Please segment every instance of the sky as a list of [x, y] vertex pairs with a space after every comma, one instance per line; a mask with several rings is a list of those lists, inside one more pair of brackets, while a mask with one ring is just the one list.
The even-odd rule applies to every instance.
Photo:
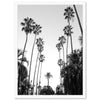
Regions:
[[[21, 31], [22, 26], [20, 24], [23, 20], [24, 18], [28, 17], [33, 18], [34, 21], [38, 24], [42, 26], [42, 31], [38, 37], [37, 35], [37, 38], [42, 37], [44, 41], [44, 51], [41, 53], [45, 55], [45, 60], [42, 65], [42, 75], [41, 80], [42, 78], [41, 84], [42, 86], [47, 85], [47, 78], [46, 80], [45, 75], [48, 71], [49, 72], [51, 73], [53, 77], [50, 80], [50, 85], [55, 91], [56, 86], [59, 85], [60, 81], [60, 68], [57, 63], [58, 59], [59, 59], [59, 55], [58, 51], [56, 47], [56, 45], [58, 42], [58, 38], [64, 34], [63, 30], [66, 25], [68, 25], [67, 22], [68, 21], [63, 18], [65, 18], [63, 14], [64, 14], [64, 9], [70, 5], [18, 5], [17, 16], [17, 27], [17, 46], [19, 49], [23, 49], [26, 37], [25, 32]], [[80, 44], [78, 39], [81, 34], [77, 19], [76, 14], [75, 17], [72, 19], [71, 24], [73, 28], [72, 40], [73, 42], [73, 49], [77, 49], [80, 48]], [[30, 62], [30, 60], [32, 47], [34, 39], [34, 34], [32, 33], [33, 34], [29, 34], [28, 38], [28, 42], [26, 47], [26, 51], [25, 55]], [[31, 75], [31, 80], [33, 80], [34, 71], [35, 63], [36, 65], [37, 50], [37, 46], [35, 45], [33, 56], [32, 64]], [[80, 18], [81, 24], [83, 24], [83, 6], [81, 5], [76, 5], [77, 10]], [[70, 41], [69, 43], [69, 48], [68, 50], [70, 54]], [[29, 66], [26, 67], [29, 69]], [[70, 6], [72, 6], [71, 4]]]

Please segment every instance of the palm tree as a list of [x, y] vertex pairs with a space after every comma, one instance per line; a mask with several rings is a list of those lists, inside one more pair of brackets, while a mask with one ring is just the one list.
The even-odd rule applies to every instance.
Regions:
[[[37, 73], [36, 86], [36, 94], [39, 94], [37, 93], [38, 83], [39, 73], [40, 61], [42, 65], [42, 63], [44, 60], [44, 55], [40, 54], [38, 67]], [[42, 67], [43, 66], [41, 66], [41, 67]], [[40, 84], [39, 85], [40, 87]]]
[[[39, 38], [39, 40], [38, 38], [36, 42], [38, 51], [36, 62], [34, 73], [33, 80], [33, 95], [34, 93], [34, 88], [35, 78], [37, 66], [37, 64], [40, 54], [41, 56], [41, 52], [42, 52], [44, 47], [43, 46], [44, 42], [43, 39]], [[38, 73], [37, 72], [37, 74], [38, 74]]]
[[[24, 18], [24, 22], [21, 22], [21, 24], [23, 27], [22, 26], [22, 31], [24, 31], [26, 35], [25, 45], [24, 46], [22, 58], [23, 60], [25, 50], [26, 48], [26, 46], [28, 38], [28, 34], [32, 32], [32, 29], [35, 23], [32, 18], [26, 17], [28, 18]], [[23, 62], [22, 60], [21, 64]]]
[[57, 50], [58, 48], [59, 56], [59, 60], [61, 58], [60, 55], [60, 50], [62, 49], [62, 45], [63, 44], [60, 43], [56, 44]]
[[60, 84], [62, 84], [61, 72], [61, 68], [62, 70], [61, 66], [62, 68], [64, 64], [64, 61], [61, 59], [58, 60], [58, 64], [60, 67]]
[[60, 36], [62, 37], [58, 37], [60, 38], [58, 39], [60, 42], [62, 46], [63, 50], [63, 60], [65, 63], [65, 59], [64, 50], [64, 43], [66, 43], [66, 38], [64, 36]]
[[72, 30], [72, 26], [70, 25], [66, 25], [68, 26], [65, 26], [63, 30], [65, 35], [67, 36], [67, 40], [66, 51], [66, 64], [67, 62], [68, 50], [68, 42], [70, 36], [71, 42], [71, 51], [73, 52], [72, 37], [71, 34], [74, 33], [70, 30]]
[[44, 76], [47, 78], [47, 84], [48, 82], [47, 86], [49, 86], [49, 80], [52, 76], [50, 72], [46, 72], [48, 73]]
[[31, 57], [30, 61], [29, 74], [29, 82], [30, 80], [30, 76], [32, 63], [33, 53], [34, 48], [36, 40], [36, 36], [40, 34], [39, 33], [42, 31], [39, 29], [43, 28], [41, 26], [36, 24], [33, 28], [33, 30], [32, 30], [35, 35], [35, 36], [32, 48]]
[[67, 18], [67, 20], [70, 25], [70, 21], [74, 16], [74, 12], [72, 8], [71, 7], [67, 7], [67, 8], [63, 10], [65, 10], [64, 15], [66, 20]]
[[[70, 24], [70, 20], [74, 17], [74, 12], [72, 8], [71, 7], [67, 7], [65, 10], [64, 14], [65, 18], [65, 20], [66, 18], [68, 22], [68, 26], [66, 26], [70, 32], [71, 30], [72, 28]], [[73, 48], [72, 41], [72, 37], [71, 33], [68, 34], [70, 34], [71, 46], [72, 54], [73, 52]], [[66, 55], [67, 55], [67, 54], [66, 53]]]
[[40, 59], [39, 59], [41, 63], [40, 72], [39, 83], [39, 87], [41, 83], [41, 76], [42, 72], [41, 74], [42, 70], [42, 64], [45, 59], [45, 56], [44, 55], [40, 55]]

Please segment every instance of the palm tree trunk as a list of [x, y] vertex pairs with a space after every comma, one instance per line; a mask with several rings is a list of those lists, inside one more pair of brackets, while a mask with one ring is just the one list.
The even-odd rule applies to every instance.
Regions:
[[34, 73], [33, 80], [33, 95], [34, 93], [34, 88], [35, 78], [37, 65], [38, 60], [39, 56], [39, 52], [38, 51], [36, 62]]
[[36, 93], [37, 95], [37, 90], [38, 84], [39, 72], [40, 62], [39, 60], [38, 70], [37, 71], [37, 75], [36, 86]]
[[[24, 47], [22, 57], [23, 60], [25, 50], [26, 48], [26, 46], [28, 38], [28, 34], [26, 34], [26, 38]], [[21, 61], [21, 65], [22, 63], [24, 61]]]
[[63, 60], [65, 63], [65, 59], [64, 48], [64, 44], [63, 46]]
[[81, 31], [81, 35], [83, 35], [83, 31], [82, 27], [79, 16], [75, 5], [73, 5], [77, 18], [80, 28]]
[[[61, 74], [60, 75], [60, 84], [62, 84], [62, 81]], [[61, 65], [60, 67], [60, 73], [61, 73]]]
[[48, 87], [49, 85], [49, 78], [47, 78], [48, 82]]
[[68, 44], [69, 36], [67, 36], [67, 40], [66, 51], [66, 64], [68, 62], [67, 58], [68, 52]]
[[60, 55], [60, 49], [59, 52], [59, 60], [61, 58]]
[[40, 73], [39, 82], [39, 87], [41, 83], [41, 79], [42, 71], [42, 63], [41, 61]]
[[72, 39], [72, 35], [70, 35], [71, 45], [71, 51], [73, 54], [73, 44]]
[[36, 34], [35, 36], [32, 48], [31, 57], [30, 61], [29, 74], [29, 82], [30, 80], [31, 68], [33, 55], [34, 45], [35, 47]]

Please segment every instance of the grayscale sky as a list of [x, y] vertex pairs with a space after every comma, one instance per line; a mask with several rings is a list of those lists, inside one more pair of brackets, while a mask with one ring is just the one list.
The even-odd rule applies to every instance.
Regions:
[[[59, 80], [60, 74], [60, 69], [57, 63], [59, 56], [58, 49], [57, 51], [56, 45], [58, 42], [58, 38], [63, 35], [64, 35], [63, 29], [67, 24], [67, 20], [64, 19], [64, 9], [69, 5], [19, 5], [18, 8], [18, 20], [17, 25], [18, 25], [17, 29], [18, 35], [17, 43], [18, 48], [23, 49], [25, 41], [26, 36], [24, 32], [21, 31], [21, 27], [22, 28], [20, 24], [23, 20], [25, 17], [29, 17], [33, 18], [36, 23], [41, 25], [42, 27], [42, 31], [39, 36], [36, 37], [42, 37], [44, 41], [45, 41], [43, 54], [45, 55], [45, 60], [42, 65], [43, 65], [42, 72], [42, 82], [41, 84], [42, 86], [47, 85], [47, 81], [44, 75], [48, 72], [50, 72], [53, 76], [50, 80], [50, 84], [54, 90], [56, 86], [60, 83], [60, 78]], [[72, 34], [73, 44], [73, 48], [75, 49], [80, 48], [80, 44], [78, 39], [81, 34], [77, 19], [75, 14], [75, 16], [74, 18], [71, 22], [72, 28], [73, 26], [73, 31], [74, 33]], [[32, 45], [34, 40], [34, 34], [30, 34], [28, 38], [28, 42], [27, 44], [26, 51], [27, 51], [25, 55], [26, 55], [27, 59], [30, 60], [31, 54]], [[31, 74], [31, 78], [33, 81], [33, 77], [34, 69], [36, 63], [37, 49], [36, 44], [35, 47], [33, 55], [32, 69]], [[84, 23], [81, 21], [83, 21], [82, 17], [83, 11], [82, 5], [76, 5], [77, 9], [80, 19], [81, 23]], [[69, 53], [70, 51], [70, 41], [69, 43]], [[29, 68], [29, 67], [30, 66], [26, 67]]]

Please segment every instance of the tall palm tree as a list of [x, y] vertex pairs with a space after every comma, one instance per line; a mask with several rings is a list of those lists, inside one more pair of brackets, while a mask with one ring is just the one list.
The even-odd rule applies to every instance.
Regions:
[[[24, 31], [26, 35], [26, 38], [23, 50], [23, 52], [22, 59], [24, 57], [24, 53], [26, 48], [26, 46], [28, 39], [28, 34], [32, 32], [32, 29], [35, 23], [32, 18], [26, 17], [28, 18], [24, 18], [24, 22], [21, 22], [22, 27], [22, 31]], [[23, 62], [22, 60], [21, 64]]]
[[72, 30], [72, 26], [70, 25], [66, 25], [68, 26], [65, 26], [63, 30], [65, 35], [67, 36], [67, 40], [66, 51], [66, 64], [67, 62], [68, 50], [68, 42], [70, 36], [71, 39], [71, 50], [73, 53], [73, 47], [71, 34], [73, 33]]
[[[43, 39], [39, 38], [39, 40], [38, 38], [36, 42], [38, 51], [36, 62], [34, 73], [33, 80], [33, 95], [34, 93], [34, 88], [35, 78], [37, 66], [37, 63], [40, 55], [43, 50], [44, 47], [43, 46], [44, 42]], [[38, 74], [38, 73], [37, 72], [37, 74]]]
[[48, 73], [44, 76], [47, 78], [47, 84], [48, 82], [47, 86], [49, 86], [49, 80], [52, 76], [50, 72], [46, 72]]
[[[65, 10], [64, 14], [65, 18], [65, 20], [66, 18], [68, 22], [68, 26], [65, 27], [67, 27], [70, 32], [71, 30], [72, 28], [70, 24], [70, 21], [73, 17], [74, 19], [74, 13], [73, 8], [69, 7], [68, 6]], [[68, 34], [70, 34], [71, 46], [72, 54], [73, 52], [73, 48], [72, 41], [72, 37], [71, 33]], [[66, 55], [67, 55], [67, 54], [66, 53]]]
[[44, 55], [40, 55], [40, 59], [39, 59], [41, 63], [40, 72], [39, 83], [39, 87], [41, 83], [41, 79], [42, 69], [42, 64], [45, 59], [45, 56]]
[[63, 60], [65, 63], [65, 59], [64, 48], [64, 43], [66, 43], [66, 38], [64, 36], [60, 36], [62, 37], [58, 37], [60, 38], [58, 39], [60, 42], [62, 46], [63, 50]]
[[[44, 55], [40, 54], [38, 67], [37, 73], [36, 86], [36, 94], [38, 94], [37, 91], [38, 86], [39, 74], [40, 62], [41, 64], [44, 60]], [[42, 67], [42, 66], [41, 65], [41, 67]]]
[[64, 64], [64, 61], [61, 59], [58, 60], [58, 64], [60, 67], [60, 84], [62, 84], [61, 72], [61, 70]]
[[41, 33], [41, 30], [39, 29], [43, 28], [41, 26], [36, 24], [33, 28], [32, 32], [33, 30], [33, 34], [35, 34], [35, 36], [32, 48], [31, 57], [30, 61], [29, 74], [29, 82], [30, 80], [31, 68], [32, 64], [33, 52], [36, 40], [36, 36], [40, 34], [38, 33]]

